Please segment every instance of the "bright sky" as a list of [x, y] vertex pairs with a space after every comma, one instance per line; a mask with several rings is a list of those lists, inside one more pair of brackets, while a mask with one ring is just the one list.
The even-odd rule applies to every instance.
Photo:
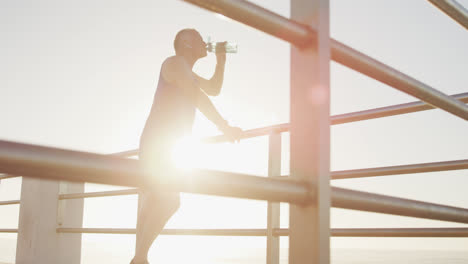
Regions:
[[[143, 0], [135, 2], [121, 1], [0, 1], [0, 101], [1, 139], [103, 153], [110, 153], [137, 148], [140, 134], [152, 103], [161, 64], [166, 57], [173, 54], [172, 41], [177, 31], [187, 27], [196, 28], [205, 38], [209, 36], [213, 40], [238, 42], [239, 54], [228, 55], [224, 85], [221, 95], [213, 100], [222, 115], [234, 125], [247, 129], [287, 122], [289, 118], [289, 44], [239, 23], [180, 1], [165, 1]], [[357, 1], [335, 0], [331, 2], [331, 37], [371, 56], [447, 94], [467, 92], [468, 33], [464, 28], [426, 1]], [[332, 128], [332, 143], [331, 170], [338, 170], [464, 159], [468, 158], [468, 125], [462, 120], [438, 109], [424, 112], [336, 126]], [[336, 181], [332, 185], [463, 207], [468, 207], [468, 170]], [[168, 224], [169, 228], [264, 228], [266, 224], [266, 206], [263, 202], [190, 195], [184, 195], [183, 206]], [[331, 111], [333, 115], [416, 100], [394, 89], [335, 63], [331, 63]], [[261, 175], [267, 175], [267, 137], [242, 141], [238, 145], [226, 144], [204, 147], [195, 154], [201, 158], [200, 166]], [[112, 197], [86, 200], [84, 226], [89, 227], [134, 227], [136, 219], [136, 197]], [[467, 249], [468, 239], [333, 238], [332, 248], [348, 248]], [[332, 227], [452, 227], [461, 225], [443, 222], [332, 209]], [[182, 238], [164, 236], [150, 254], [156, 255], [173, 245], [189, 248], [196, 244], [206, 247], [265, 247], [264, 238]], [[134, 236], [85, 235], [84, 240], [91, 242], [106, 241], [107, 245], [119, 245], [130, 257], [134, 248]], [[18, 206], [1, 206], [0, 211], [0, 228], [15, 228], [17, 224]], [[0, 200], [19, 199], [20, 180], [14, 179], [0, 182]], [[202, 116], [198, 114], [194, 128], [195, 136], [215, 135], [219, 132]], [[254, 1], [271, 10], [289, 18], [289, 1]], [[194, 71], [208, 78], [214, 70], [215, 57], [211, 55], [197, 63]], [[283, 173], [288, 171], [288, 134], [284, 134]], [[281, 219], [284, 228], [288, 221], [287, 208], [284, 204]], [[109, 187], [87, 185], [87, 191], [103, 190]], [[112, 246], [103, 247], [103, 251], [112, 251]], [[468, 0], [458, 1], [468, 8]], [[0, 234], [1, 238], [17, 236]]]

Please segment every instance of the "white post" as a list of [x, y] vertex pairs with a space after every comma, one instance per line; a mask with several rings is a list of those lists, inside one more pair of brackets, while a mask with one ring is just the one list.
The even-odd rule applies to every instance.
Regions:
[[317, 31], [317, 36], [315, 44], [305, 49], [301, 49], [291, 46], [291, 60], [290, 133], [291, 143], [290, 178], [308, 182], [315, 197], [308, 206], [290, 205], [289, 250], [289, 263], [296, 264], [306, 263], [315, 264], [330, 264], [330, 184], [329, 180], [330, 154], [329, 71], [330, 52], [329, 25], [329, 0], [308, 1], [302, 0], [291, 0], [291, 19], [303, 24], [313, 26]]
[[80, 264], [81, 260], [81, 234], [60, 234], [55, 231], [58, 226], [75, 227], [82, 227], [83, 215], [83, 199], [78, 199], [58, 201], [58, 195], [62, 193], [76, 193], [84, 191], [84, 183], [61, 183], [57, 181], [43, 180], [23, 177], [22, 183], [16, 257], [16, 264]]
[[[274, 236], [274, 229], [280, 228], [280, 204], [276, 203], [268, 202], [267, 213], [267, 264], [279, 264], [280, 252], [280, 240], [279, 236]], [[281, 133], [274, 133], [269, 136], [269, 149], [268, 172], [268, 177], [277, 177], [281, 175]]]

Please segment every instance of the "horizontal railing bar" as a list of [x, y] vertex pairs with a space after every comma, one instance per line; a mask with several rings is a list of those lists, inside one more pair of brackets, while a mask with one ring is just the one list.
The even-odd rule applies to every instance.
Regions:
[[269, 34], [294, 44], [300, 47], [305, 47], [316, 42], [316, 33], [310, 27], [301, 24], [279, 15], [259, 6], [244, 0], [239, 1], [221, 0], [216, 1], [190, 0], [183, 0], [185, 1], [206, 9], [216, 13], [219, 13], [225, 16]]
[[[290, 127], [290, 123], [284, 123], [282, 124], [281, 124], [252, 129], [243, 131], [240, 137], [240, 139], [247, 139], [261, 136], [265, 136], [270, 134], [288, 132]], [[219, 143], [226, 142], [229, 140], [223, 135], [218, 135], [216, 136], [209, 137], [201, 140], [203, 141], [201, 142], [208, 143]]]
[[[336, 187], [332, 187], [332, 206], [341, 208], [368, 211], [381, 213], [432, 219], [457, 222], [468, 223], [468, 210], [466, 209], [442, 205], [412, 200], [389, 196], [344, 189]], [[124, 195], [137, 194], [137, 190], [128, 190], [88, 193], [81, 193], [61, 195], [61, 199], [71, 199], [120, 195]]]
[[332, 45], [331, 56], [332, 60], [372, 78], [397, 89], [407, 94], [411, 95], [436, 107], [442, 109], [459, 117], [465, 120], [468, 120], [468, 107], [463, 103], [403, 73], [370, 57], [335, 40], [331, 40], [331, 47]]
[[468, 228], [358, 228], [354, 229], [332, 229], [332, 236], [341, 237], [468, 237]]
[[0, 233], [18, 233], [18, 229], [0, 229]]
[[[331, 230], [331, 235], [337, 237], [468, 237], [468, 228], [336, 228]], [[267, 229], [164, 229], [161, 234], [164, 235], [185, 235], [190, 236], [194, 235], [199, 236], [267, 236]], [[57, 228], [57, 233], [77, 233], [100, 234], [135, 234], [137, 229], [113, 228]], [[273, 236], [289, 236], [289, 229], [277, 228], [273, 230]]]
[[337, 187], [332, 187], [332, 206], [339, 208], [356, 210], [413, 217], [462, 223], [468, 223], [468, 211], [467, 209], [443, 205], [396, 197], [346, 189]]
[[468, 29], [468, 10], [467, 10], [460, 4], [454, 0], [427, 0], [430, 2], [458, 23], [467, 29]]
[[[367, 120], [391, 116], [417, 112], [434, 109], [435, 107], [422, 101], [413, 102], [377, 108], [331, 116], [331, 125], [337, 125], [347, 123]], [[274, 133], [281, 133], [289, 131], [289, 122], [281, 124], [270, 126], [247, 130], [242, 133], [241, 139], [246, 139], [255, 137], [268, 135]], [[209, 143], [215, 143], [226, 142], [227, 140], [223, 135], [219, 135], [203, 139], [204, 142]], [[459, 93], [461, 94], [450, 95], [454, 98], [468, 104], [468, 93]], [[114, 154], [111, 155], [133, 156], [138, 154], [138, 149]]]
[[[459, 101], [423, 83], [388, 66], [333, 39], [330, 40], [331, 52], [331, 59], [341, 64], [395, 88], [401, 91], [462, 118], [468, 121], [468, 107]], [[252, 27], [289, 42], [301, 47], [313, 45], [316, 41], [316, 30], [310, 26], [303, 25], [265, 9], [259, 6], [246, 1], [218, 0], [220, 1], [196, 0], [184, 0], [206, 9], [233, 19]]]
[[108, 155], [123, 157], [129, 157], [138, 155], [139, 151], [137, 150], [128, 150], [130, 151], [126, 151], [110, 154]]
[[13, 178], [22, 177], [20, 176], [13, 175], [7, 174], [2, 174], [4, 175], [0, 175], [0, 180], [4, 180], [6, 179]]
[[335, 171], [331, 172], [331, 179], [342, 179], [359, 178], [366, 177], [383, 176], [403, 174], [408, 174], [430, 172], [457, 170], [468, 169], [468, 159], [464, 160], [460, 160], [440, 162], [425, 163], [405, 165], [382, 167], [361, 169], [351, 170]]
[[[266, 229], [164, 229], [160, 234], [167, 235], [188, 235], [211, 236], [266, 236], [267, 234]], [[113, 228], [57, 228], [57, 232], [62, 233], [90, 233], [113, 234], [135, 234], [137, 229]]]
[[[331, 179], [334, 180], [356, 178], [380, 176], [386, 176], [390, 175], [431, 172], [456, 170], [468, 169], [468, 160], [454, 160], [456, 161], [451, 161], [427, 163], [393, 166], [351, 170], [335, 171], [331, 172]], [[114, 196], [121, 195], [131, 195], [138, 194], [138, 189], [130, 189], [126, 190], [122, 190], [97, 192], [62, 194], [58, 196], [60, 200], [67, 199], [89, 198], [96, 197]], [[274, 179], [283, 180], [289, 180], [288, 176], [283, 176], [273, 177]]]
[[[0, 141], [0, 170], [4, 172], [38, 178], [132, 186], [137, 187], [147, 186], [163, 187], [165, 191], [169, 190], [185, 192], [274, 201], [280, 201], [301, 204], [307, 204], [315, 197], [306, 184], [295, 181], [252, 176], [243, 174], [204, 170], [194, 170], [189, 173], [175, 173], [168, 177], [155, 177], [151, 174], [142, 172], [137, 160], [128, 159], [111, 156], [16, 143], [4, 141]], [[334, 207], [383, 213], [455, 222], [468, 223], [468, 210], [459, 208], [381, 195], [332, 187], [332, 203]]]
[[[408, 103], [400, 104], [384, 107], [377, 108], [366, 110], [337, 115], [331, 117], [331, 121], [332, 125], [335, 125], [347, 123], [367, 120], [398, 115], [417, 112], [434, 109], [435, 107], [426, 103], [422, 101], [417, 101]], [[468, 93], [461, 93], [459, 94], [451, 95], [451, 97], [461, 101], [461, 102], [468, 103]]]
[[[335, 228], [331, 230], [331, 236], [338, 237], [468, 237], [468, 228]], [[290, 230], [286, 229], [276, 229], [274, 233], [275, 236], [288, 236]]]
[[129, 195], [133, 195], [138, 194], [138, 190], [136, 189], [129, 189], [127, 190], [106, 191], [100, 192], [95, 192], [77, 193], [63, 194], [59, 195], [59, 200], [71, 199], [88, 198], [103, 197], [114, 196]]
[[[377, 108], [331, 116], [331, 125], [336, 125], [379, 118], [410, 113], [411, 113], [434, 109], [434, 106], [428, 104], [422, 101], [413, 102]], [[253, 129], [244, 131], [240, 139], [244, 139], [268, 135], [274, 133], [281, 133], [289, 131], [289, 123], [285, 123], [276, 125]], [[211, 137], [202, 140], [207, 143], [218, 143], [228, 141], [222, 134], [217, 136]], [[453, 98], [460, 100], [465, 103], [468, 103], [468, 93], [461, 93], [459, 94], [452, 95]]]
[[[108, 155], [123, 157], [129, 157], [133, 156], [138, 155], [139, 150], [128, 150], [130, 151], [126, 151], [110, 154]], [[11, 178], [22, 177], [20, 176], [8, 174], [0, 174], [0, 180], [2, 180]]]
[[8, 201], [0, 201], [0, 206], [5, 205], [11, 205], [20, 204], [20, 200], [10, 200]]
[[[424, 218], [457, 222], [468, 223], [468, 210], [465, 209], [424, 202], [370, 193], [332, 187], [332, 206], [341, 208], [367, 211], [405, 216]], [[119, 195], [137, 194], [137, 190], [133, 190], [129, 190], [89, 193], [82, 193], [61, 195], [61, 199], [71, 199]]]
[[129, 159], [112, 156], [26, 144], [4, 141], [0, 141], [0, 172], [22, 175], [27, 177], [82, 182], [88, 182], [136, 187], [145, 187], [152, 186], [156, 189], [161, 188], [166, 190], [243, 198], [287, 202], [301, 204], [308, 203], [313, 196], [309, 187], [301, 182], [291, 180], [282, 180], [236, 173], [196, 169], [188, 171], [184, 170], [175, 170], [159, 171], [158, 176], [148, 172], [143, 171], [138, 160]]

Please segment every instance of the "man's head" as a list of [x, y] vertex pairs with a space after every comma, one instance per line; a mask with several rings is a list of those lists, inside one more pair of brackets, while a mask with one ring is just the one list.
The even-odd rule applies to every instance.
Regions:
[[176, 36], [174, 40], [174, 47], [176, 54], [190, 54], [198, 59], [207, 56], [206, 45], [201, 36], [195, 29], [184, 29], [179, 31]]

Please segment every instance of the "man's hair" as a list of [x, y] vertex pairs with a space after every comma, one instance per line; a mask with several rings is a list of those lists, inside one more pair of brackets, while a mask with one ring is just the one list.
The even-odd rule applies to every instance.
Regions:
[[199, 32], [194, 29], [190, 28], [186, 28], [181, 30], [177, 33], [173, 43], [176, 54], [178, 53], [178, 52], [182, 47], [182, 43], [184, 42], [188, 42], [188, 44], [191, 44], [192, 40], [194, 34], [199, 34], [197, 33]]

